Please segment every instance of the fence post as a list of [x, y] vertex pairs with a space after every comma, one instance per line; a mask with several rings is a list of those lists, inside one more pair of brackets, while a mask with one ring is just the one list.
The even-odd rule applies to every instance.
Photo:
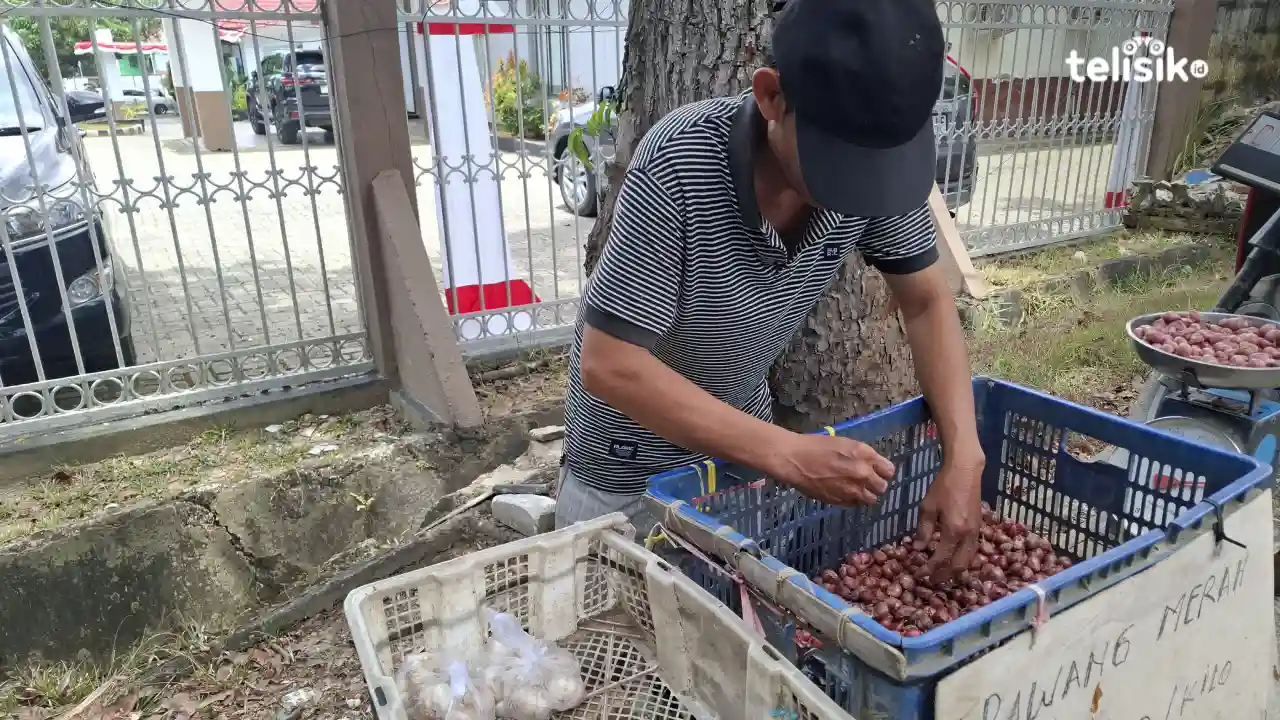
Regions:
[[[392, 400], [415, 420], [474, 426], [482, 420], [478, 404], [461, 356], [452, 322], [448, 317], [420, 234], [413, 162], [403, 89], [396, 0], [329, 0], [323, 4], [338, 142], [353, 252], [371, 354], [380, 373], [392, 383]], [[380, 191], [375, 194], [375, 178], [380, 178]]]
[[[1184, 147], [1202, 100], [1203, 79], [1192, 78], [1187, 82], [1166, 82], [1161, 84], [1157, 99], [1145, 175], [1157, 179], [1171, 179], [1177, 157]], [[1215, 24], [1218, 0], [1177, 0], [1171, 19], [1166, 44], [1179, 58], [1206, 59]]]

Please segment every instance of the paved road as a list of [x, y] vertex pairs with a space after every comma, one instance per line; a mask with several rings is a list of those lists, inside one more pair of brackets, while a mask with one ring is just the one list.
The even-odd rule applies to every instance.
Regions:
[[[319, 339], [360, 330], [361, 323], [335, 148], [314, 133], [307, 149], [269, 145], [240, 122], [237, 133], [239, 153], [197, 153], [182, 137], [176, 120], [161, 121], [158, 134], [85, 139], [100, 189], [110, 196], [103, 202], [119, 252], [126, 267], [136, 342], [142, 361], [182, 359], [260, 345]], [[1101, 203], [1109, 144], [1079, 148], [1020, 149], [1009, 145], [982, 156], [974, 200], [958, 214], [962, 230], [1087, 214]], [[514, 277], [526, 278], [543, 300], [576, 296], [580, 287], [583, 244], [593, 221], [566, 212], [540, 157], [503, 152], [501, 197]], [[423, 172], [417, 180], [424, 241], [439, 274], [442, 242], [435, 218], [434, 179]], [[430, 149], [415, 123], [414, 159], [420, 169], [431, 166]]]

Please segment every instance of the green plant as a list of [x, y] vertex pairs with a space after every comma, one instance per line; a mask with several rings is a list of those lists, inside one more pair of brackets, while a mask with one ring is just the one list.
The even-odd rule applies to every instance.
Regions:
[[247, 90], [244, 85], [240, 85], [233, 90], [231, 107], [233, 111], [247, 112], [248, 108], [247, 101]]
[[1199, 168], [1214, 160], [1241, 128], [1247, 116], [1232, 114], [1231, 110], [1237, 105], [1237, 97], [1233, 96], [1214, 99], [1202, 95], [1201, 103], [1197, 109], [1182, 148], [1175, 158], [1173, 172], [1175, 177], [1189, 170]]
[[616, 113], [616, 109], [613, 101], [607, 100], [597, 104], [585, 126], [579, 126], [572, 129], [567, 139], [567, 147], [575, 156], [589, 168], [593, 167], [590, 157], [590, 153], [582, 136], [599, 137], [602, 131], [611, 124]]
[[502, 60], [492, 78], [492, 108], [497, 126], [503, 132], [509, 135], [541, 140], [545, 137], [546, 119], [544, 100], [542, 96], [542, 83], [537, 74], [530, 71], [525, 61], [516, 61], [513, 53]]

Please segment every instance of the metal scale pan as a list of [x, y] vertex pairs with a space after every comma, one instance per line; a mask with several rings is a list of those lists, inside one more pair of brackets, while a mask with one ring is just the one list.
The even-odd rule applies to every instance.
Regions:
[[[1187, 381], [1194, 386], [1206, 388], [1241, 389], [1268, 389], [1280, 387], [1280, 367], [1266, 368], [1246, 368], [1220, 365], [1174, 355], [1155, 348], [1138, 338], [1134, 331], [1138, 326], [1151, 324], [1166, 313], [1161, 312], [1140, 316], [1129, 321], [1126, 326], [1126, 332], [1133, 348], [1143, 362], [1158, 372], [1176, 379]], [[1257, 327], [1271, 326], [1280, 329], [1280, 323], [1255, 317], [1213, 312], [1200, 312], [1202, 321], [1220, 324], [1222, 320], [1233, 318], [1244, 318]]]

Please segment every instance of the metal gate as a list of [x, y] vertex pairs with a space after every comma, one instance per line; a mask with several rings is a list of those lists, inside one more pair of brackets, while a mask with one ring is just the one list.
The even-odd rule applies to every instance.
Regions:
[[[417, 33], [415, 81], [428, 111], [413, 135], [428, 141], [441, 109], [465, 106], [468, 92], [483, 94], [487, 126], [465, 136], [465, 147], [436, 156], [426, 144], [415, 150], [425, 237], [438, 266], [474, 265], [480, 276], [443, 284], [465, 354], [474, 356], [514, 347], [562, 342], [569, 338], [582, 282], [582, 252], [604, 179], [565, 154], [565, 125], [585, 123], [600, 93], [620, 77], [628, 5], [616, 0], [512, 0], [500, 2], [408, 0], [400, 18], [409, 33]], [[1119, 226], [1125, 185], [1140, 174], [1154, 113], [1156, 85], [1142, 86], [1127, 103], [1128, 82], [1076, 82], [1069, 76], [1068, 55], [1106, 56], [1136, 36], [1166, 37], [1173, 0], [990, 0], [986, 2], [939, 2], [936, 6], [950, 44], [944, 86], [937, 108], [938, 180], [973, 255], [985, 255], [1059, 242]], [[504, 298], [481, 292], [478, 306], [449, 295], [468, 282], [481, 286], [517, 282], [529, 285], [536, 303], [522, 307], [509, 287]], [[441, 190], [453, 183], [475, 192], [487, 183], [498, 188], [487, 209], [468, 199], [440, 204]], [[474, 51], [479, 67], [479, 88], [450, 78], [458, 55]], [[457, 35], [454, 45], [429, 42], [433, 30]], [[608, 137], [589, 148], [606, 158], [613, 150]], [[486, 129], [491, 129], [497, 152], [490, 151]], [[491, 248], [477, 253], [476, 242]]]
[[[566, 151], [569, 128], [585, 122], [603, 91], [615, 86], [621, 73], [627, 13], [626, 0], [514, 0], [495, 2], [409, 0], [399, 17], [412, 38], [410, 69], [428, 112], [411, 122], [423, 236], [443, 281], [446, 304], [451, 308], [465, 355], [474, 357], [521, 347], [563, 343], [571, 332], [584, 279], [583, 254], [599, 193], [603, 193], [602, 168], [613, 153], [611, 136], [588, 142], [596, 159], [592, 172]], [[458, 127], [457, 108], [475, 108], [486, 122]], [[489, 289], [473, 298], [475, 286]]]
[[325, 64], [325, 38], [317, 0], [11, 0], [1, 8], [3, 76], [0, 80], [0, 195], [3, 199], [3, 269], [0, 273], [0, 439], [124, 416], [276, 390], [371, 371], [354, 277]]
[[[964, 203], [953, 204], [959, 228], [973, 256], [1028, 248], [1084, 236], [1119, 226], [1126, 185], [1141, 175], [1153, 119], [1158, 82], [1130, 88], [1124, 80], [1073, 80], [1067, 61], [1074, 51], [1080, 58], [1110, 58], [1112, 51], [1142, 35], [1164, 42], [1173, 8], [1173, 0], [1058, 0], [1026, 3], [1014, 0], [993, 0], [986, 2], [937, 2], [949, 43], [950, 64], [958, 70], [949, 79], [968, 90], [969, 115], [952, 124], [939, 143], [940, 167], [948, 157], [946, 175], [953, 184], [970, 185]], [[968, 168], [971, 155], [977, 160], [971, 175], [962, 175], [956, 168]]]

